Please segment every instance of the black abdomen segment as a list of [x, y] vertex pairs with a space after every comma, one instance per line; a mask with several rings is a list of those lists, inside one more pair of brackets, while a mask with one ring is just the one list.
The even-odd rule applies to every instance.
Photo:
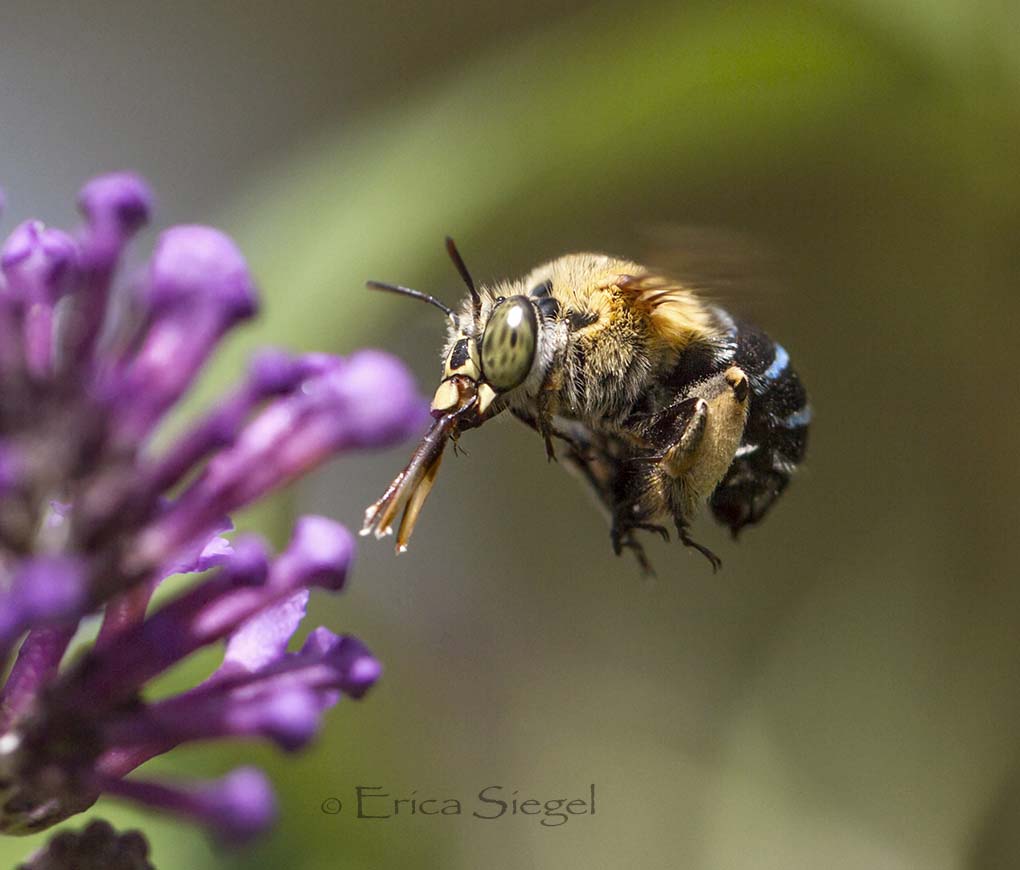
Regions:
[[751, 387], [751, 401], [741, 445], [728, 471], [709, 499], [716, 520], [730, 527], [735, 537], [743, 527], [757, 523], [765, 514], [788, 483], [796, 467], [804, 458], [811, 413], [805, 390], [789, 362], [787, 352], [756, 327], [745, 323], [735, 325], [736, 348], [733, 361], [748, 375]]

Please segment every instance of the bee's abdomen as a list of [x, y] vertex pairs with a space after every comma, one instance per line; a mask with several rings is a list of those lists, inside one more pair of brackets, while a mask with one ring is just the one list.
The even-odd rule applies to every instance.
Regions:
[[787, 351], [760, 330], [746, 323], [737, 323], [734, 328], [734, 361], [748, 376], [751, 387], [751, 401], [743, 436], [733, 462], [710, 498], [713, 515], [736, 535], [744, 527], [758, 522], [787, 485], [794, 471], [805, 455], [811, 412], [806, 392], [790, 363]]

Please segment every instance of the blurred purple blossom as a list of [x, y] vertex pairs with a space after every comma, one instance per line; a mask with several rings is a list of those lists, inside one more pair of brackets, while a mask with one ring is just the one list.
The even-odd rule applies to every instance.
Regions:
[[[286, 650], [302, 619], [311, 589], [340, 590], [354, 555], [353, 538], [343, 527], [324, 517], [302, 517], [287, 548], [276, 557], [254, 536], [225, 537], [233, 513], [346, 449], [385, 446], [418, 433], [428, 414], [407, 371], [389, 355], [365, 350], [344, 358], [268, 350], [255, 357], [243, 382], [169, 445], [157, 449], [154, 438], [167, 412], [182, 398], [225, 334], [257, 311], [256, 292], [243, 257], [230, 239], [208, 226], [176, 226], [160, 234], [148, 267], [127, 298], [114, 297], [114, 279], [127, 241], [148, 221], [152, 195], [139, 177], [124, 172], [95, 178], [80, 193], [84, 227], [74, 236], [30, 220], [17, 226], [0, 249], [0, 658], [11, 666], [0, 696], [0, 832], [37, 832], [91, 806], [105, 792], [197, 820], [227, 839], [243, 839], [266, 827], [275, 813], [272, 791], [260, 771], [245, 767], [205, 784], [160, 782], [126, 776], [147, 760], [187, 741], [260, 736], [289, 751], [303, 747], [316, 732], [322, 713], [344, 695], [359, 699], [380, 675], [380, 664], [359, 641], [318, 627], [295, 653]], [[182, 694], [152, 702], [143, 697], [148, 682], [203, 646], [224, 642], [224, 662], [207, 680]], [[171, 574], [209, 572], [201, 581], [147, 616], [156, 586]], [[62, 661], [82, 618], [102, 613], [98, 639], [87, 653], [64, 667]]]

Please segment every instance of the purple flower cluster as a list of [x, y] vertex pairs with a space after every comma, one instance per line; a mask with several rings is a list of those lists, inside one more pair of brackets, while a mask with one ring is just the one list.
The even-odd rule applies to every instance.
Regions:
[[[31, 834], [90, 807], [103, 792], [192, 818], [228, 838], [241, 839], [262, 829], [273, 818], [273, 794], [260, 771], [244, 767], [212, 782], [177, 784], [126, 776], [147, 760], [187, 741], [256, 736], [293, 751], [313, 737], [323, 712], [343, 695], [360, 698], [379, 676], [380, 665], [357, 639], [317, 628], [297, 651], [287, 652], [312, 588], [339, 591], [345, 581], [354, 550], [351, 534], [328, 518], [300, 518], [288, 547], [275, 557], [253, 536], [226, 537], [230, 515], [345, 449], [388, 445], [417, 433], [428, 415], [410, 377], [396, 359], [368, 350], [344, 358], [265, 351], [254, 360], [243, 382], [167, 446], [156, 436], [168, 411], [182, 398], [226, 332], [256, 312], [256, 294], [245, 261], [229, 237], [206, 226], [178, 226], [161, 233], [145, 270], [124, 287], [113, 282], [126, 244], [148, 219], [152, 198], [141, 178], [115, 173], [90, 181], [79, 195], [85, 225], [74, 235], [29, 220], [14, 229], [0, 251], [0, 663], [11, 664], [0, 694], [0, 832]], [[199, 648], [223, 641], [224, 661], [208, 679], [181, 695], [146, 700], [145, 685]], [[202, 578], [153, 613], [148, 606], [158, 584], [171, 575], [205, 571]], [[97, 640], [87, 652], [64, 665], [65, 654], [83, 618], [102, 614]]]

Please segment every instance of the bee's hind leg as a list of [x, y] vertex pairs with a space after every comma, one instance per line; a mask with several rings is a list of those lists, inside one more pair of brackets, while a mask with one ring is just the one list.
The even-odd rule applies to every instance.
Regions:
[[[690, 397], [679, 402], [653, 419], [643, 435], [656, 452], [650, 457], [669, 478], [680, 481], [698, 461], [699, 453], [704, 443], [707, 424], [712, 406], [703, 397]], [[720, 558], [708, 548], [693, 540], [688, 534], [687, 511], [682, 500], [677, 500], [670, 505], [679, 539], [685, 546], [692, 547], [707, 558], [715, 573], [722, 565]]]
[[678, 517], [675, 521], [675, 523], [679, 539], [685, 546], [691, 547], [699, 552], [706, 557], [712, 565], [713, 573], [717, 572], [722, 566], [722, 561], [714, 552], [707, 547], [693, 540], [688, 534], [686, 523]]
[[655, 452], [648, 459], [660, 463], [663, 469], [672, 477], [679, 477], [691, 463], [703, 441], [709, 414], [709, 403], [702, 398], [692, 397], [682, 401], [664, 411], [655, 418], [644, 434]]

